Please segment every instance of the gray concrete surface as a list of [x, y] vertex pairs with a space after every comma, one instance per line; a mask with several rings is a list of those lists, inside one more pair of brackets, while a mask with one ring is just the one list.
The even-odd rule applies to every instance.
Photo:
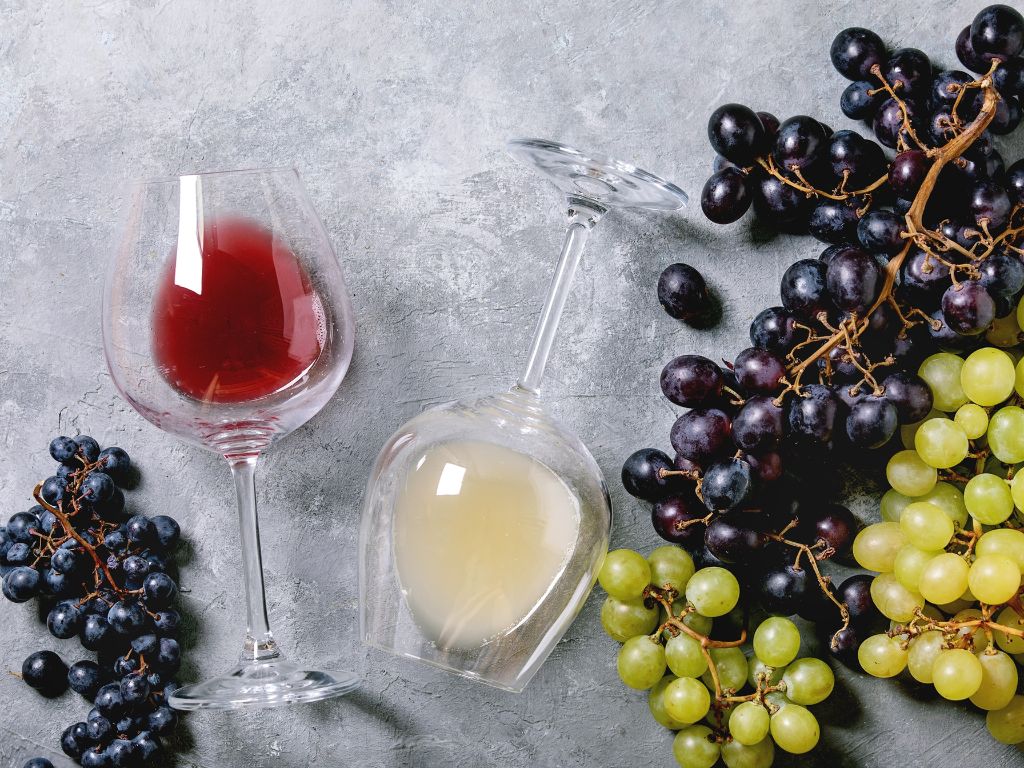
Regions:
[[[193, 715], [176, 743], [178, 766], [269, 768], [307, 766], [517, 768], [671, 766], [670, 736], [650, 720], [644, 698], [617, 682], [614, 644], [600, 632], [594, 598], [525, 694], [508, 695], [366, 649], [356, 641], [356, 545], [363, 482], [385, 436], [426, 405], [508, 385], [517, 373], [561, 235], [559, 210], [549, 188], [505, 157], [501, 145], [511, 135], [542, 135], [609, 152], [668, 176], [697, 196], [710, 167], [705, 118], [718, 103], [733, 99], [785, 116], [806, 111], [845, 128], [837, 103], [844, 81], [829, 67], [827, 50], [834, 33], [850, 23], [873, 27], [894, 44], [913, 44], [951, 66], [955, 35], [984, 0], [644, 2], [318, 0], [314, 2], [165, 0], [0, 0], [0, 494], [6, 514], [26, 506], [31, 485], [51, 470], [45, 447], [50, 435], [80, 430], [130, 450], [144, 473], [132, 507], [179, 517], [191, 546], [182, 577], [196, 630], [183, 676], [189, 680], [219, 672], [237, 652], [243, 618], [232, 492], [224, 462], [156, 431], [118, 397], [107, 374], [100, 346], [99, 312], [104, 265], [118, 242], [126, 182], [131, 178], [240, 167], [294, 164], [303, 175], [346, 269], [359, 322], [355, 365], [329, 408], [265, 457], [260, 487], [270, 608], [277, 635], [294, 657], [356, 670], [366, 678], [360, 693], [332, 703], [263, 713]], [[811, 240], [764, 236], [746, 223], [714, 229], [693, 209], [675, 217], [609, 216], [589, 243], [545, 389], [554, 410], [587, 441], [609, 479], [617, 517], [613, 545], [648, 549], [657, 543], [644, 510], [617, 483], [620, 461], [637, 446], [666, 443], [673, 410], [658, 394], [657, 375], [665, 359], [687, 350], [729, 356], [742, 348], [752, 313], [777, 301], [777, 280], [789, 262], [820, 250]], [[778, 764], [862, 768], [939, 764], [1007, 766], [1024, 763], [1021, 753], [989, 740], [977, 711], [924, 697], [916, 687], [843, 672], [833, 702], [823, 708], [823, 743], [811, 757]], [[40, 752], [67, 766], [55, 743], [61, 729], [87, 711], [76, 696], [45, 702], [8, 675], [0, 675], [0, 765], [15, 765]], [[660, 311], [652, 288], [662, 267], [677, 259], [701, 268], [725, 303], [724, 318], [713, 330], [695, 332]], [[32, 610], [4, 603], [0, 608], [0, 664], [9, 670], [38, 647], [59, 649], [73, 662], [74, 646], [50, 639]], [[856, 504], [865, 519], [875, 514], [867, 487]]]

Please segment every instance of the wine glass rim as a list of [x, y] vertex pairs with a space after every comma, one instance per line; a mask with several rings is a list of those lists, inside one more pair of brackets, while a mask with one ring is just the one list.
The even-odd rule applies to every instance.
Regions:
[[206, 178], [211, 177], [237, 175], [270, 174], [282, 174], [286, 173], [298, 176], [298, 170], [293, 166], [271, 166], [269, 167], [253, 167], [208, 171], [186, 174], [140, 178], [134, 179], [133, 184], [137, 186], [142, 186], [173, 183], [177, 184], [182, 178], [195, 177], [201, 177]]

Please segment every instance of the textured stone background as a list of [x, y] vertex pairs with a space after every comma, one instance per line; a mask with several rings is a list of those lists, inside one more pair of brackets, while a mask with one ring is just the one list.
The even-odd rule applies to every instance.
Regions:
[[[313, 2], [165, 0], [0, 0], [0, 479], [5, 515], [27, 506], [31, 484], [51, 471], [45, 445], [52, 434], [86, 432], [129, 449], [145, 476], [130, 502], [136, 509], [176, 514], [192, 544], [183, 572], [186, 608], [198, 624], [184, 679], [217, 673], [236, 655], [243, 621], [232, 491], [222, 460], [176, 441], [143, 421], [115, 394], [101, 356], [99, 310], [104, 266], [118, 240], [128, 179], [201, 170], [293, 164], [301, 171], [345, 267], [359, 322], [355, 363], [333, 403], [263, 461], [260, 493], [271, 613], [277, 634], [294, 656], [354, 669], [366, 677], [361, 692], [336, 702], [285, 711], [193, 715], [178, 742], [180, 766], [530, 767], [671, 765], [670, 736], [650, 720], [643, 696], [626, 690], [615, 677], [615, 646], [598, 627], [599, 598], [593, 599], [525, 694], [509, 695], [365, 649], [355, 639], [357, 522], [365, 478], [379, 447], [394, 428], [428, 404], [505, 386], [515, 378], [561, 236], [558, 206], [549, 188], [503, 155], [503, 140], [512, 135], [542, 135], [606, 151], [671, 178], [697, 196], [711, 162], [703, 127], [711, 109], [729, 99], [785, 115], [807, 112], [846, 127], [836, 102], [844, 83], [828, 64], [827, 48], [835, 32], [849, 24], [869, 25], [894, 44], [916, 44], [946, 66], [954, 64], [953, 40], [984, 0], [668, 2], [651, 0], [482, 2], [327, 0]], [[692, 209], [676, 217], [613, 216], [601, 224], [584, 259], [546, 383], [552, 408], [588, 443], [609, 479], [616, 510], [615, 545], [648, 549], [657, 543], [643, 508], [624, 494], [617, 481], [620, 463], [636, 447], [665, 442], [673, 413], [656, 386], [661, 364], [683, 350], [730, 356], [743, 347], [752, 313], [777, 301], [777, 280], [789, 262], [820, 250], [811, 240], [766, 236], [746, 223], [713, 229]], [[902, 764], [1012, 765], [1024, 758], [988, 739], [977, 711], [931, 700], [906, 682], [884, 683], [846, 672], [831, 703], [820, 708], [827, 730], [814, 756], [778, 764], [866, 768]], [[66, 765], [56, 746], [58, 733], [88, 710], [73, 694], [50, 704], [0, 674], [0, 765], [12, 765], [41, 752]], [[662, 267], [677, 259], [700, 267], [725, 302], [724, 318], [715, 329], [696, 333], [660, 311], [652, 288]], [[30, 650], [55, 647], [73, 662], [74, 647], [49, 638], [31, 609], [0, 604], [0, 665], [15, 669]], [[863, 496], [856, 508], [867, 517], [876, 514]]]

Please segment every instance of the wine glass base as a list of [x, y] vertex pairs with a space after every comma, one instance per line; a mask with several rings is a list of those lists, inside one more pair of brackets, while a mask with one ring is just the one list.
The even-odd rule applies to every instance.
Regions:
[[553, 141], [531, 138], [517, 138], [508, 141], [507, 150], [514, 159], [533, 168], [552, 182], [567, 196], [595, 204], [603, 209], [622, 208], [641, 208], [659, 210], [676, 210], [687, 204], [688, 196], [680, 188], [656, 175], [629, 164], [599, 154], [585, 153]]
[[346, 694], [359, 686], [361, 678], [350, 672], [304, 670], [285, 660], [278, 659], [269, 661], [247, 663], [239, 666], [222, 676], [193, 685], [180, 688], [170, 695], [168, 702], [171, 707], [178, 710], [262, 708], [324, 700]]

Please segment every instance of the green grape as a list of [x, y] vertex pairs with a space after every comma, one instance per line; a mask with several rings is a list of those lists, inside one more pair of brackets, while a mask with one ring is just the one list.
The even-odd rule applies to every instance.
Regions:
[[[1019, 396], [1024, 397], [1024, 358], [1016, 363], [1015, 376], [1015, 390]], [[1020, 330], [1018, 320], [1018, 326], [1017, 330], [1018, 334], [1016, 338], [1020, 338], [1019, 334]], [[1010, 346], [1016, 346], [1016, 343]]]
[[713, 737], [711, 729], [702, 725], [693, 725], [680, 730], [676, 735], [673, 742], [673, 755], [681, 768], [712, 768], [718, 760], [720, 755], [720, 747]]
[[781, 691], [774, 691], [765, 695], [765, 700], [776, 709], [788, 706], [794, 703]]
[[760, 624], [753, 635], [753, 648], [757, 657], [770, 666], [783, 666], [787, 665], [796, 658], [800, 648], [800, 634], [795, 624], [789, 619], [782, 617], [770, 617]]
[[894, 489], [890, 489], [883, 494], [880, 503], [880, 513], [883, 521], [898, 522], [904, 508], [911, 503], [912, 499], [901, 494]]
[[[951, 621], [958, 624], [979, 620], [984, 618], [982, 612], [976, 608], [970, 607], [959, 611], [951, 616]], [[956, 635], [969, 641], [971, 647], [973, 648], [973, 639], [975, 636], [975, 630], [973, 626], [970, 627], [962, 627], [956, 631]], [[969, 605], [974, 605], [978, 602], [972, 597], [969, 601]]]
[[918, 375], [930, 386], [934, 400], [934, 409], [945, 412], [952, 412], [956, 410], [967, 401], [967, 397], [962, 387], [960, 374], [964, 363], [963, 359], [951, 353], [940, 352], [925, 359], [918, 370]]
[[954, 467], [966, 458], [969, 448], [969, 442], [963, 430], [956, 422], [943, 418], [927, 420], [918, 430], [915, 437], [915, 448], [923, 462], [933, 467], [942, 469]]
[[971, 566], [958, 554], [944, 552], [932, 558], [925, 566], [921, 574], [918, 589], [923, 598], [929, 602], [938, 605], [948, 604], [958, 599], [968, 587], [968, 576]]
[[954, 422], [959, 425], [969, 439], [977, 439], [985, 435], [988, 427], [988, 414], [982, 407], [974, 403], [967, 403], [959, 408], [954, 416]]
[[[1024, 637], [1004, 632], [998, 629], [994, 631], [994, 638], [998, 647], [1011, 654], [1019, 654], [1024, 653]], [[995, 623], [1024, 632], [1024, 618], [1018, 615], [1015, 609], [1011, 607], [1006, 607], [997, 616]]]
[[770, 726], [770, 716], [766, 708], [760, 704], [753, 701], [744, 701], [737, 706], [730, 720], [729, 727], [730, 735], [738, 742], [745, 745], [753, 745], [763, 741], [768, 734]]
[[710, 635], [712, 629], [713, 623], [712, 619], [694, 611], [691, 611], [682, 617], [682, 623], [699, 634], [706, 636]]
[[771, 768], [774, 761], [774, 745], [771, 738], [767, 737], [755, 745], [745, 745], [735, 740], [725, 742], [721, 747], [721, 757], [727, 768]]
[[976, 602], [973, 600], [965, 600], [961, 598], [959, 598], [949, 603], [939, 604], [939, 607], [944, 614], [953, 615], [963, 610], [968, 608]]
[[669, 683], [676, 679], [673, 675], [666, 675], [657, 683], [651, 688], [648, 697], [648, 706], [653, 717], [660, 725], [671, 730], [678, 730], [685, 727], [686, 724], [675, 720], [665, 711], [663, 694]]
[[993, 738], [1004, 744], [1018, 744], [1024, 741], [1024, 696], [1015, 695], [1009, 704], [1001, 710], [990, 711], [986, 716], [986, 725]]
[[982, 682], [978, 690], [970, 699], [971, 703], [983, 710], [998, 710], [1008, 706], [1017, 690], [1018, 680], [1017, 665], [1009, 655], [1001, 651], [995, 651], [991, 654], [983, 650], [977, 657], [981, 664], [983, 673]]
[[901, 672], [907, 665], [908, 655], [907, 651], [901, 648], [899, 641], [884, 634], [878, 634], [866, 638], [861, 644], [858, 650], [858, 660], [864, 671], [873, 676], [881, 678], [893, 677]]
[[617, 668], [621, 679], [628, 687], [640, 690], [650, 689], [665, 675], [666, 665], [664, 648], [661, 643], [653, 640], [647, 634], [628, 639], [620, 649], [617, 661]]
[[942, 509], [953, 522], [956, 528], [965, 528], [968, 518], [968, 514], [961, 491], [951, 484], [944, 482], [937, 482], [934, 488], [928, 493], [912, 501], [928, 502]]
[[1016, 406], [1009, 406], [1002, 408], [991, 416], [987, 434], [989, 447], [996, 459], [1005, 464], [1015, 464], [1024, 461], [1024, 409]]
[[1014, 561], [1004, 555], [984, 555], [976, 558], [970, 569], [968, 581], [969, 589], [980, 602], [992, 605], [998, 605], [1006, 602], [1016, 595], [1020, 587], [1021, 579], [1021, 570]]
[[834, 687], [835, 679], [831, 668], [821, 659], [810, 657], [798, 659], [788, 666], [783, 676], [783, 680], [786, 685], [786, 696], [798, 705], [813, 705], [824, 701], [831, 693]]
[[891, 457], [887, 465], [886, 474], [889, 483], [893, 489], [904, 495], [912, 497], [921, 496], [931, 491], [937, 482], [937, 470], [924, 462], [913, 449], [898, 452]]
[[700, 614], [712, 618], [722, 616], [730, 612], [736, 605], [739, 599], [740, 590], [738, 582], [733, 574], [721, 567], [708, 567], [698, 571], [690, 578], [685, 591], [686, 598]]
[[651, 569], [647, 562], [639, 553], [625, 549], [619, 549], [608, 553], [599, 572], [598, 579], [602, 587], [609, 595], [623, 601], [636, 601], [640, 599], [644, 590], [651, 584]]
[[680, 547], [672, 545], [664, 545], [653, 550], [647, 558], [651, 573], [650, 583], [658, 587], [664, 587], [666, 583], [671, 585], [678, 593], [682, 594], [689, 580], [695, 572], [695, 568], [691, 555]]
[[1006, 352], [992, 347], [983, 347], [970, 354], [965, 360], [961, 370], [961, 385], [964, 392], [970, 400], [982, 406], [994, 406], [1006, 400], [1014, 391], [1015, 377], [1014, 362]]
[[601, 623], [607, 634], [618, 642], [624, 642], [630, 638], [639, 635], [652, 633], [658, 625], [659, 609], [657, 605], [651, 608], [646, 607], [643, 602], [634, 602], [622, 601], [609, 596], [604, 602], [601, 609]]
[[964, 489], [964, 500], [967, 510], [978, 522], [988, 525], [997, 525], [1009, 518], [1014, 508], [1014, 504], [1010, 487], [1005, 480], [993, 474], [983, 473], [972, 477]]
[[1011, 313], [1002, 318], [996, 318], [985, 334], [986, 341], [994, 346], [1004, 348], [1014, 347], [1022, 341], [1020, 335], [1021, 331], [1014, 313]]
[[981, 663], [972, 651], [964, 649], [950, 649], [939, 653], [932, 667], [932, 683], [939, 694], [946, 699], [956, 701], [967, 699], [975, 694], [981, 686], [983, 675]]
[[884, 616], [898, 622], [906, 622], [913, 618], [915, 611], [924, 605], [924, 599], [921, 594], [908, 590], [893, 573], [886, 573], [875, 576], [870, 587], [870, 594], [875, 605]]
[[917, 431], [923, 423], [934, 418], [947, 418], [944, 414], [936, 410], [932, 409], [924, 419], [910, 424], [902, 425], [900, 428], [901, 442], [905, 449], [914, 449], [915, 443], [915, 438]]
[[787, 752], [794, 754], [803, 754], [813, 749], [819, 740], [820, 730], [817, 720], [811, 712], [804, 707], [797, 704], [793, 704], [777, 711], [770, 717], [770, 733], [777, 746]]
[[899, 551], [895, 559], [893, 574], [906, 589], [913, 591], [920, 591], [920, 581], [924, 570], [930, 561], [940, 553], [925, 551], [913, 546], [907, 545]]
[[870, 525], [861, 530], [855, 538], [853, 545], [853, 553], [857, 563], [866, 569], [881, 572], [891, 572], [894, 567], [894, 561], [898, 552], [906, 543], [906, 538], [902, 532], [900, 523], [892, 522], [883, 522]]
[[669, 639], [665, 647], [667, 665], [673, 674], [679, 677], [698, 677], [706, 671], [707, 665], [700, 642], [686, 634], [680, 634]]
[[1011, 494], [1015, 504], [1018, 509], [1024, 510], [1024, 480], [1020, 479], [1024, 477], [1024, 471], [1018, 471], [1013, 477], [1011, 484]]
[[938, 507], [928, 502], [914, 502], [906, 507], [901, 517], [899, 525], [907, 541], [912, 545], [920, 549], [928, 551], [940, 551], [948, 544], [954, 533], [954, 525], [947, 515]]
[[993, 554], [1002, 555], [1014, 561], [1023, 572], [1024, 570], [1024, 531], [1006, 528], [997, 528], [983, 534], [977, 542], [975, 548], [975, 555], [980, 556]]
[[784, 667], [773, 667], [766, 664], [755, 655], [748, 658], [748, 667], [747, 682], [751, 688], [757, 688], [759, 675], [767, 675], [767, 685], [775, 685], [781, 680], [786, 668]]
[[[724, 690], [738, 691], [742, 689], [746, 681], [748, 668], [746, 657], [739, 648], [710, 648], [710, 652], [719, 680], [720, 687]], [[701, 679], [710, 690], [714, 690], [714, 683], [710, 669], [702, 675]]]
[[935, 630], [929, 630], [910, 640], [908, 650], [907, 667], [912, 677], [922, 683], [931, 683], [933, 666], [939, 654], [943, 651], [944, 639], [942, 632]]
[[696, 723], [706, 715], [710, 707], [711, 698], [707, 687], [696, 679], [685, 677], [672, 681], [665, 689], [663, 695], [664, 708], [667, 715], [677, 721], [689, 724]]

